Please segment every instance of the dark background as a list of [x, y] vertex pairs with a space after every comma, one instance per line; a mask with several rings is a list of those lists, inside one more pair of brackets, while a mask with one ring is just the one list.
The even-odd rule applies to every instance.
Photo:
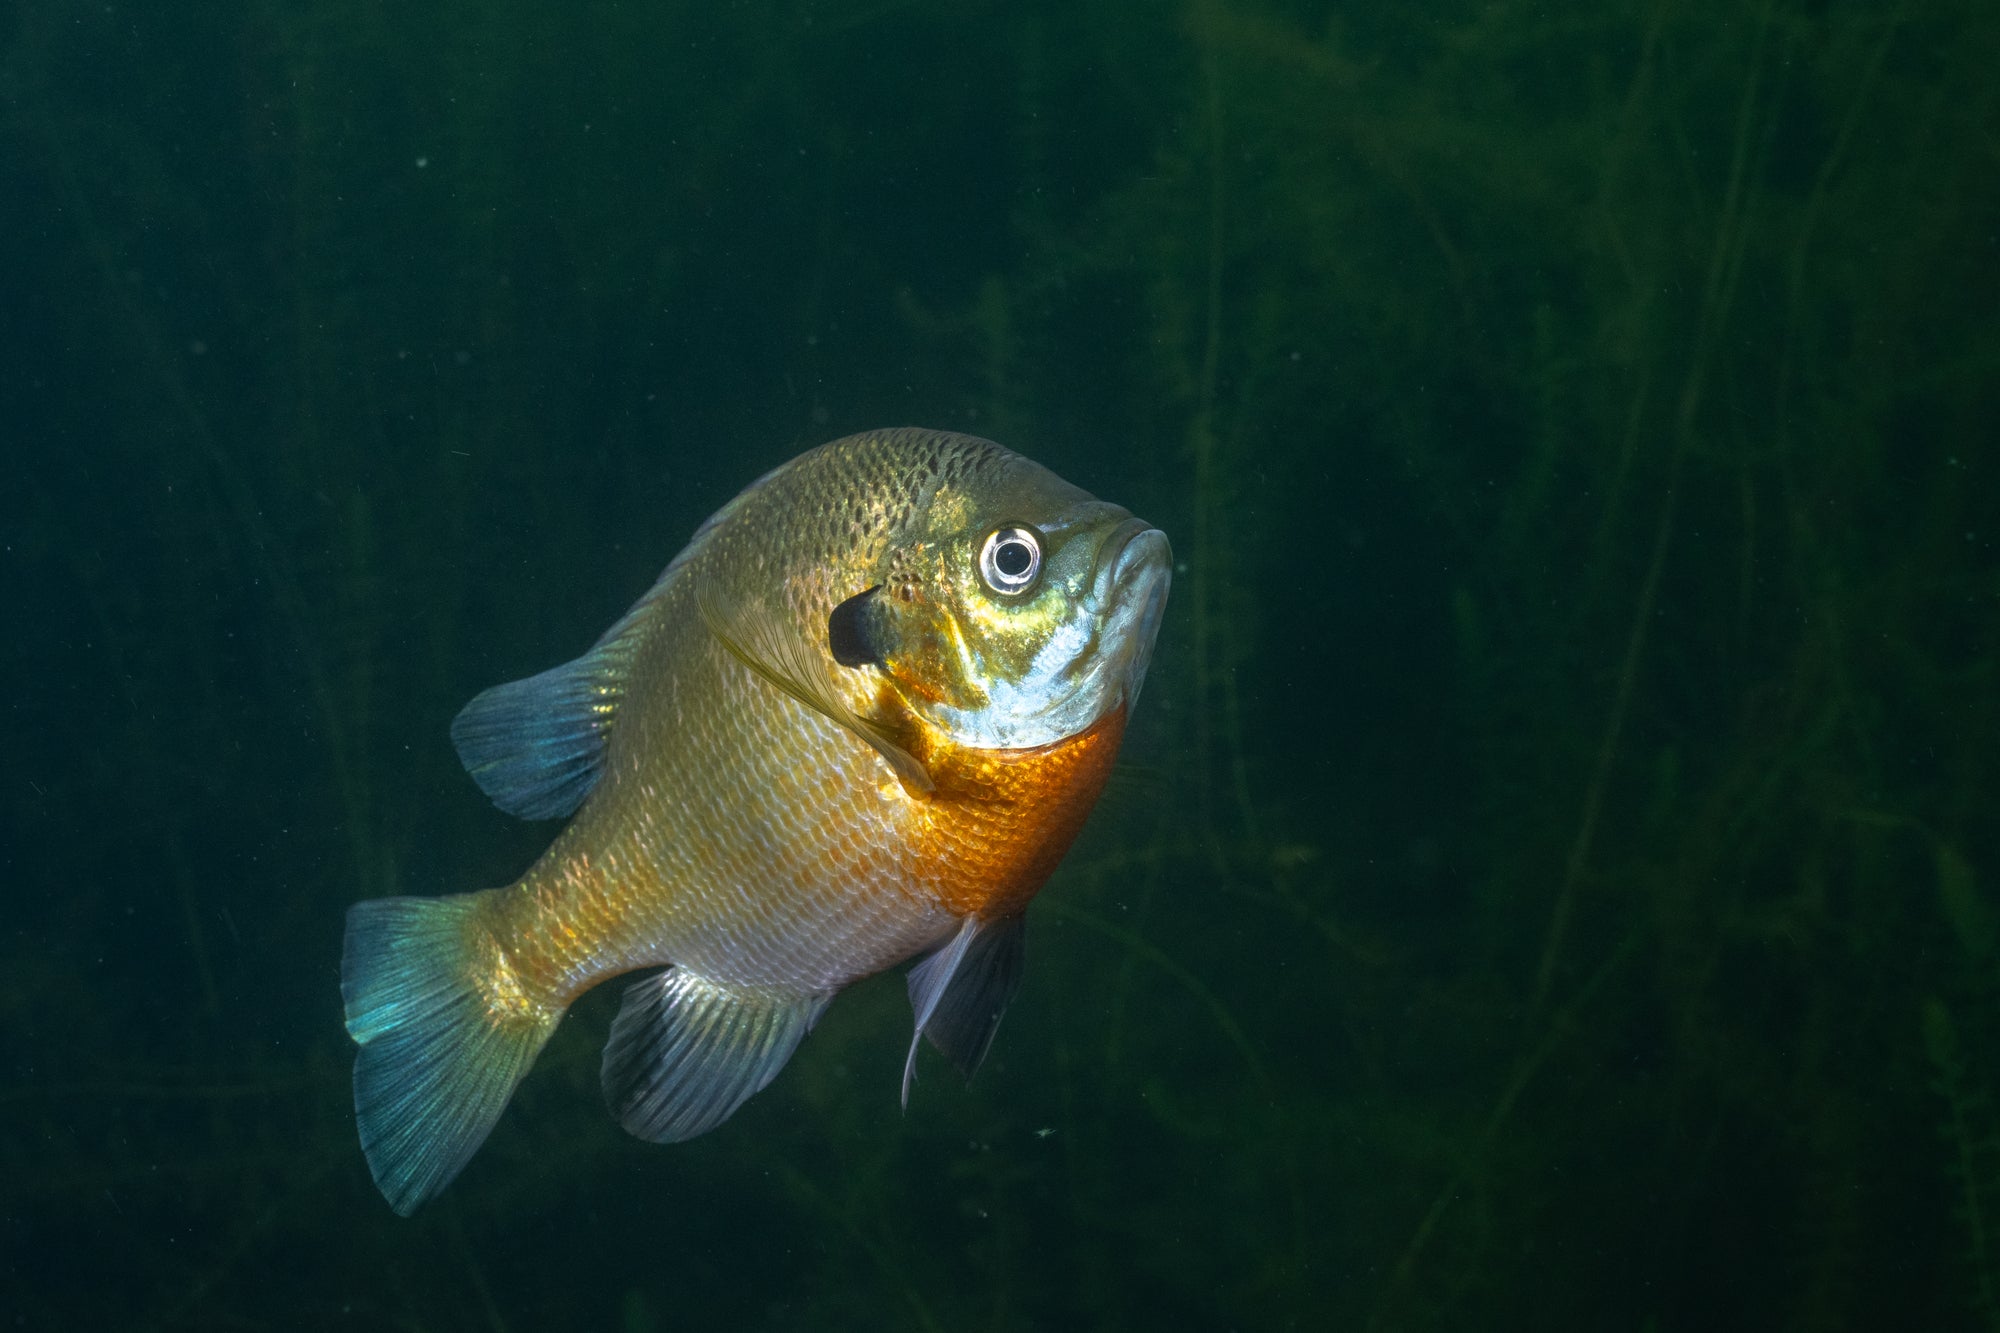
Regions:
[[[1028, 3], [76, 3], [0, 7], [0, 1148], [0, 1307], [22, 1327], [533, 1329], [2000, 1329], [2000, 900], [2000, 558], [2000, 9], [1983, 0], [1881, 6], [1616, 0], [1603, 6]], [[970, 1089], [930, 1062], [906, 1116], [895, 1105], [909, 1016], [897, 977], [856, 987], [775, 1084], [714, 1135], [668, 1150], [627, 1140], [601, 1108], [594, 1071], [614, 996], [582, 1003], [465, 1177], [409, 1222], [374, 1193], [353, 1134], [336, 979], [343, 909], [358, 898], [510, 881], [550, 836], [495, 813], [456, 768], [445, 726], [471, 693], [574, 656], [642, 590], [704, 516], [760, 471], [827, 437], [902, 423], [988, 433], [1168, 529], [1181, 567], [1122, 781], [1034, 911], [1025, 991]]]

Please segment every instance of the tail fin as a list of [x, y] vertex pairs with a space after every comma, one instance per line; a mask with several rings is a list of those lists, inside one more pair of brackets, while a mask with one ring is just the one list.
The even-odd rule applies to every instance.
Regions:
[[393, 1209], [405, 1217], [448, 1184], [482, 1144], [562, 1015], [526, 1000], [513, 1007], [494, 1004], [491, 989], [478, 986], [472, 913], [478, 894], [436, 898], [397, 897], [356, 903], [348, 912], [341, 973], [347, 1030], [359, 1046], [352, 1083], [361, 1142], [374, 1180]]

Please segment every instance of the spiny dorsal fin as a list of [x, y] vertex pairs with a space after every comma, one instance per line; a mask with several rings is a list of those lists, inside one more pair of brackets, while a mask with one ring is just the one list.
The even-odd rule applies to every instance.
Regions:
[[926, 794], [936, 787], [921, 763], [878, 725], [853, 712], [835, 689], [825, 660], [799, 636], [791, 632], [761, 605], [733, 604], [708, 580], [696, 586], [696, 601], [703, 620], [718, 642], [748, 669], [795, 700], [843, 726], [882, 755], [908, 789]]

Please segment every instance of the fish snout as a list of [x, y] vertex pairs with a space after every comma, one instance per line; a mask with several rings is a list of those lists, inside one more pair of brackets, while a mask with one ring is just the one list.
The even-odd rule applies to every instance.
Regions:
[[1143, 681], [1171, 583], [1172, 560], [1170, 544], [1164, 532], [1134, 517], [1116, 527], [1102, 545], [1090, 601], [1100, 618], [1099, 646], [1126, 678], [1122, 701], [1128, 709], [1136, 700]]

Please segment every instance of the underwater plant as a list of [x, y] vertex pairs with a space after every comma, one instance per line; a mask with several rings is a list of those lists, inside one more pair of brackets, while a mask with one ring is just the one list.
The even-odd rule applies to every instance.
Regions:
[[[220, 11], [19, 6], [0, 42], [0, 302], [13, 594], [5, 849], [24, 915], [0, 950], [8, 1276], [29, 1323], [56, 1324], [733, 1327], [1992, 1328], [1994, 920], [2000, 649], [1999, 329], [1998, 12], [1988, 4], [1317, 7], [1276, 0], [1001, 5], [269, 5]], [[407, 1227], [383, 1217], [357, 1155], [334, 979], [338, 914], [355, 897], [512, 880], [546, 834], [503, 822], [456, 770], [445, 727], [477, 688], [580, 653], [736, 483], [827, 437], [901, 423], [992, 435], [1160, 523], [1181, 563], [1129, 756], [1029, 923], [1033, 972], [971, 1096], [922, 1070], [906, 1116], [877, 1091], [908, 1033], [899, 981], [862, 984], [723, 1134], [649, 1157], [590, 1105], [610, 1009], [587, 996], [459, 1187]]]

